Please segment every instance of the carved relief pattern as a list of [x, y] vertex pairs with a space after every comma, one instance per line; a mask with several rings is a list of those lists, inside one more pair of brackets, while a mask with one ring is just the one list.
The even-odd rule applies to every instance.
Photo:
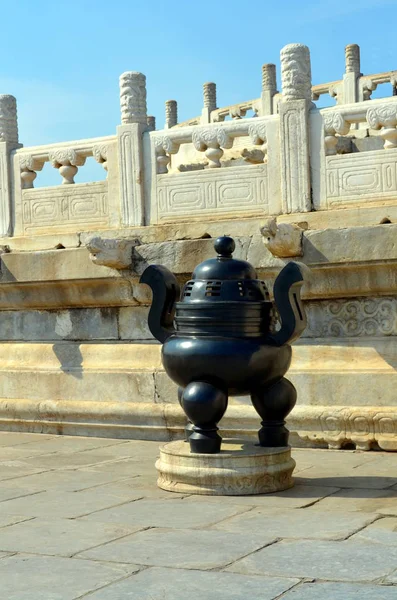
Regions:
[[63, 231], [68, 224], [75, 229], [76, 224], [83, 225], [89, 229], [91, 224], [95, 228], [100, 225], [109, 226], [109, 211], [106, 181], [87, 184], [81, 184], [70, 187], [66, 193], [65, 189], [55, 188], [43, 188], [35, 190], [25, 190], [22, 194], [22, 222], [23, 232], [27, 234], [43, 228], [47, 230], [52, 228], [56, 230], [60, 225]]
[[10, 95], [0, 95], [0, 141], [5, 142], [18, 143], [17, 107], [15, 97]]
[[381, 105], [369, 108], [367, 112], [366, 118], [369, 125], [372, 129], [379, 129], [382, 127], [395, 127], [397, 124], [397, 104], [383, 104]]
[[396, 104], [384, 104], [379, 106], [369, 108], [367, 112], [366, 118], [369, 125], [372, 129], [378, 129], [383, 128], [380, 134], [385, 141], [384, 146], [385, 149], [397, 147], [397, 108]]
[[302, 337], [334, 337], [338, 338], [353, 337], [372, 337], [397, 335], [397, 298], [389, 297], [376, 297], [372, 298], [358, 298], [350, 300], [342, 300], [310, 302], [305, 304], [308, 316], [308, 326]]
[[126, 72], [121, 75], [119, 80], [120, 88], [120, 96], [121, 120], [123, 124], [136, 123], [146, 124], [147, 113], [146, 98], [146, 77], [142, 73], [136, 72]]
[[352, 443], [360, 450], [369, 450], [377, 445], [383, 450], [397, 450], [397, 412], [394, 408], [362, 407], [317, 407], [301, 407], [293, 413], [287, 420], [290, 430], [296, 431], [300, 438], [314, 442], [325, 442], [329, 448], [338, 449], [342, 448], [347, 444]]
[[308, 47], [301, 44], [289, 44], [282, 49], [280, 54], [281, 62], [282, 90], [283, 100], [290, 101], [288, 100], [305, 99], [311, 102], [311, 72], [310, 53]]

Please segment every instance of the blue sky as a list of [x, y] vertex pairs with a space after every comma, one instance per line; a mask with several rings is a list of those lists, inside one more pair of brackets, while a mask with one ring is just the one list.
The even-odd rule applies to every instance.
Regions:
[[[120, 121], [118, 78], [123, 71], [136, 70], [147, 74], [148, 112], [156, 116], [158, 129], [164, 125], [164, 100], [177, 99], [180, 120], [200, 114], [202, 101], [202, 84], [206, 81], [217, 82], [219, 106], [259, 97], [261, 82], [261, 65], [266, 62], [276, 62], [279, 77], [279, 51], [286, 43], [297, 42], [306, 43], [311, 51], [313, 83], [340, 79], [344, 69], [344, 45], [357, 42], [361, 47], [362, 71], [368, 74], [397, 68], [397, 54], [393, 27], [397, 14], [397, 0], [347, 0], [319, 1], [246, 2], [227, 0], [223, 3], [204, 0], [193, 2], [140, 1], [68, 0], [63, 3], [46, 0], [17, 0], [2, 3], [0, 93], [14, 94], [18, 101], [20, 141], [27, 146], [112, 134]], [[388, 89], [381, 89], [381, 96], [390, 94]]]

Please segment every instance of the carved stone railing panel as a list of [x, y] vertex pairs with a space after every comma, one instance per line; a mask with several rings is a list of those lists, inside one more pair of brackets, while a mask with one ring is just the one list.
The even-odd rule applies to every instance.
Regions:
[[26, 189], [23, 194], [21, 216], [21, 235], [29, 235], [56, 230], [67, 231], [75, 231], [81, 228], [88, 229], [109, 226], [109, 211], [107, 182], [100, 182], [70, 186], [66, 189], [62, 186], [37, 189]]
[[211, 169], [200, 172], [199, 178], [195, 172], [161, 175], [157, 177], [156, 194], [157, 202], [157, 222], [171, 222], [189, 217], [211, 217], [223, 214], [245, 214], [259, 215], [268, 214], [269, 193], [268, 189], [267, 166], [263, 164], [228, 168], [215, 171]]
[[328, 208], [346, 207], [353, 205], [362, 205], [379, 201], [386, 202], [395, 202], [397, 191], [397, 150], [386, 151], [376, 151], [344, 155], [330, 156], [326, 157], [326, 200]]

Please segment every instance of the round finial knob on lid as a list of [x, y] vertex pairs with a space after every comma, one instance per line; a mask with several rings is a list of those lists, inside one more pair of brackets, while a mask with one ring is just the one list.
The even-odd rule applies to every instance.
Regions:
[[217, 238], [214, 244], [214, 247], [218, 255], [225, 258], [230, 258], [235, 249], [235, 244], [234, 239], [228, 236], [223, 236], [218, 238]]

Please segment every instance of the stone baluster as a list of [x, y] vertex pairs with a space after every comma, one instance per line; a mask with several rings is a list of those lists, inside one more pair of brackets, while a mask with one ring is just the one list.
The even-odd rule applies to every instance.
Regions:
[[34, 188], [34, 181], [37, 176], [37, 171], [41, 171], [44, 165], [44, 161], [38, 159], [29, 154], [24, 155], [22, 154], [19, 160], [20, 164], [21, 176], [21, 185], [22, 189], [29, 189]]
[[360, 47], [356, 44], [350, 44], [345, 47], [345, 73], [343, 77], [343, 103], [347, 104], [353, 103], [364, 100], [360, 98], [358, 81], [361, 76], [360, 67]]
[[284, 213], [311, 211], [311, 192], [309, 150], [309, 129], [308, 112], [312, 105], [311, 99], [312, 93], [310, 51], [307, 46], [300, 44], [289, 44], [281, 50], [282, 99], [279, 105], [280, 121], [281, 154], [280, 158], [282, 190], [282, 209]]
[[127, 71], [120, 76], [120, 90], [121, 124], [117, 129], [119, 165], [120, 189], [121, 219], [123, 226], [138, 226], [144, 224], [145, 206], [145, 201], [143, 185], [143, 174], [144, 170], [142, 137], [147, 128], [146, 79], [144, 74], [133, 71]]
[[14, 96], [2, 94], [0, 97], [0, 236], [6, 236], [10, 234], [12, 229], [11, 222], [11, 204], [12, 200], [10, 174], [11, 174], [11, 152], [19, 147], [18, 138], [17, 108], [16, 101]]
[[173, 127], [178, 124], [177, 107], [177, 102], [174, 100], [167, 100], [165, 103], [165, 119], [166, 117], [165, 129], [169, 129]]
[[147, 116], [147, 124], [149, 131], [155, 131], [156, 129], [156, 118], [153, 116]]
[[211, 122], [211, 113], [216, 110], [217, 106], [216, 88], [216, 84], [213, 82], [208, 82], [203, 84], [203, 106], [201, 120], [201, 124], [207, 124]]
[[59, 170], [59, 172], [62, 178], [62, 184], [75, 184], [74, 178], [78, 171], [78, 167], [85, 165], [86, 157], [79, 154], [72, 148], [66, 148], [49, 152], [49, 159], [53, 167]]
[[192, 136], [192, 142], [197, 151], [204, 152], [208, 162], [208, 168], [219, 168], [221, 165], [220, 160], [224, 153], [224, 149], [229, 149], [233, 147], [234, 140], [226, 132], [224, 128], [211, 126], [209, 127], [200, 127], [194, 130]]
[[277, 94], [276, 65], [269, 63], [262, 66], [262, 82], [261, 105], [261, 115], [269, 115], [275, 113], [273, 102], [273, 98], [275, 94]]
[[383, 104], [372, 107], [368, 109], [366, 117], [367, 122], [370, 128], [376, 130], [381, 130], [380, 135], [384, 140], [384, 149], [397, 148], [397, 108], [395, 104], [389, 103], [391, 104]]
[[105, 171], [108, 172], [108, 146], [105, 144], [98, 144], [93, 147], [93, 156], [98, 163], [101, 164]]
[[336, 111], [337, 112], [327, 113], [324, 117], [324, 142], [326, 155], [335, 155], [337, 152], [336, 148], [338, 141], [336, 134], [345, 135], [349, 132], [351, 126], [344, 118], [340, 112]]
[[170, 172], [171, 168], [171, 155], [176, 154], [179, 150], [179, 144], [175, 142], [168, 136], [154, 137], [155, 154], [157, 166], [156, 170], [157, 174], [164, 174]]

